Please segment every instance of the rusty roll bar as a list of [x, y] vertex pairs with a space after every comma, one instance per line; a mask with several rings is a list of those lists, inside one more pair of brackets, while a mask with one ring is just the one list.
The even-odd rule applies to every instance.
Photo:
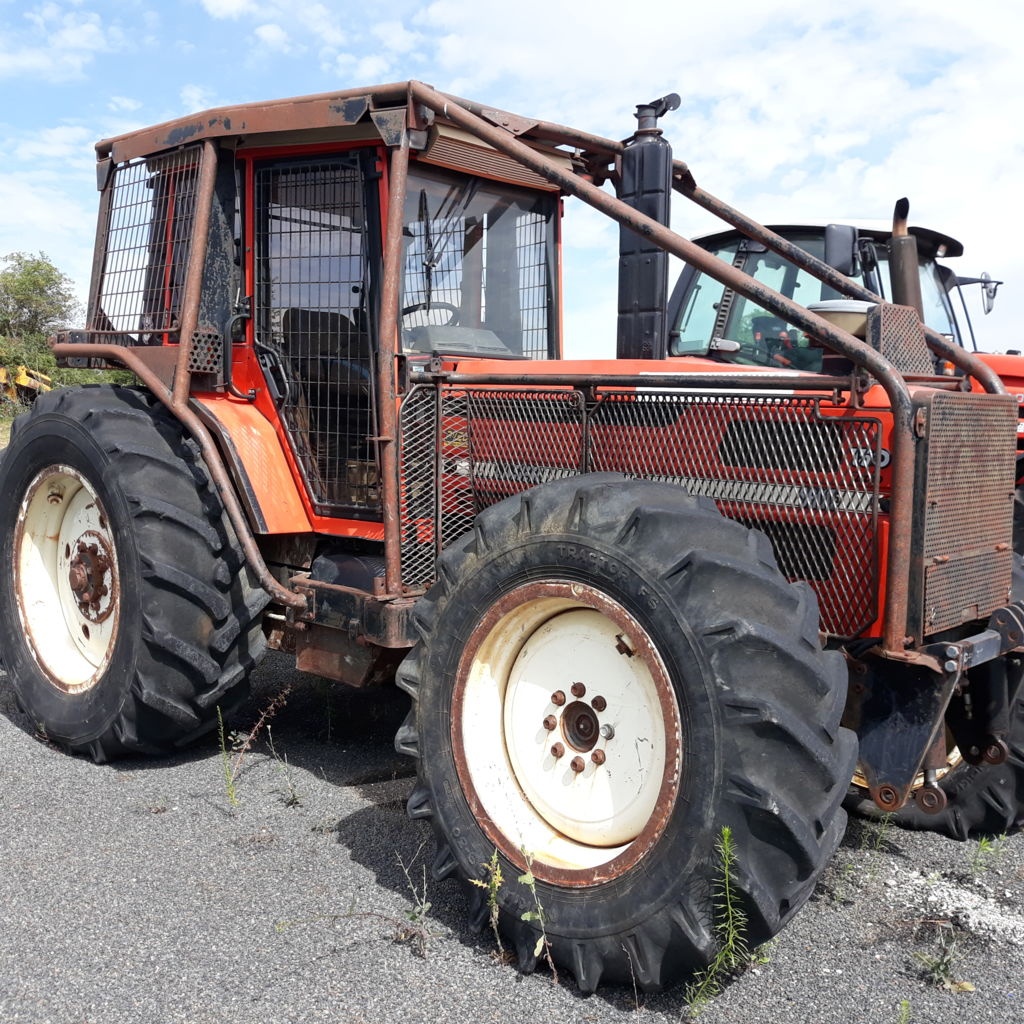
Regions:
[[385, 589], [388, 594], [402, 593], [400, 556], [401, 528], [399, 508], [398, 427], [398, 413], [395, 400], [397, 343], [399, 327], [399, 286], [401, 273], [403, 216], [410, 152], [407, 126], [399, 145], [391, 150], [388, 173], [388, 212], [382, 285], [378, 368], [378, 393], [381, 397], [378, 413], [378, 447], [381, 463], [381, 487], [385, 550]]
[[[785, 319], [826, 342], [828, 346], [869, 372], [883, 387], [890, 401], [894, 423], [891, 469], [892, 487], [890, 510], [889, 580], [907, 580], [909, 571], [914, 463], [912, 404], [906, 383], [892, 365], [870, 346], [770, 288], [752, 281], [749, 277], [653, 219], [637, 211], [586, 180], [563, 169], [510, 134], [456, 103], [453, 99], [421, 83], [410, 82], [410, 91], [415, 99], [457, 126], [462, 127], [566, 192], [578, 198], [623, 225], [697, 267], [720, 282], [761, 305], [776, 309]], [[896, 585], [886, 588], [884, 648], [886, 653], [900, 657], [906, 648], [908, 603], [907, 587]]]

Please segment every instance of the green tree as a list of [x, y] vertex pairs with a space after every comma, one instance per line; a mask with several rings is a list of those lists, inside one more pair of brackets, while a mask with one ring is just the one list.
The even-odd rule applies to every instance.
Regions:
[[24, 343], [42, 340], [48, 333], [71, 324], [80, 314], [80, 305], [74, 293], [71, 280], [47, 259], [42, 252], [37, 255], [14, 251], [2, 258], [3, 267], [0, 271], [0, 337], [5, 337], [10, 342]]

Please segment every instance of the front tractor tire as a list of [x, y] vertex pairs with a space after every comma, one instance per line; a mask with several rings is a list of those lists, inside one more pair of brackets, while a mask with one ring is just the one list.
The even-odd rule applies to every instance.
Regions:
[[[748, 921], [747, 939], [753, 947], [774, 935], [807, 898], [843, 834], [846, 817], [840, 806], [855, 760], [855, 738], [839, 725], [847, 691], [842, 658], [819, 647], [817, 605], [809, 588], [784, 581], [766, 538], [722, 517], [711, 503], [670, 486], [606, 475], [559, 481], [495, 505], [440, 559], [438, 579], [416, 611], [421, 641], [399, 669], [398, 682], [415, 701], [395, 744], [418, 761], [418, 783], [408, 804], [411, 817], [432, 819], [439, 847], [433, 873], [488, 883], [487, 868], [496, 850], [504, 882], [497, 894], [500, 921], [527, 972], [535, 967], [541, 937], [554, 963], [572, 971], [581, 989], [592, 992], [600, 981], [637, 984], [650, 991], [708, 963], [715, 953], [714, 895], [722, 869], [715, 843], [729, 827], [736, 855], [733, 886]], [[488, 892], [471, 885], [474, 925], [486, 920]], [[516, 880], [530, 871], [534, 887]]]
[[29, 413], [15, 421], [12, 439], [0, 466], [0, 541], [6, 570], [0, 583], [0, 622], [4, 623], [3, 663], [20, 703], [37, 729], [51, 741], [101, 762], [130, 753], [162, 753], [181, 746], [215, 726], [218, 707], [231, 708], [246, 695], [248, 673], [266, 650], [260, 619], [268, 598], [254, 583], [195, 443], [183, 436], [181, 425], [148, 393], [120, 387], [92, 386], [64, 389], [40, 396]]

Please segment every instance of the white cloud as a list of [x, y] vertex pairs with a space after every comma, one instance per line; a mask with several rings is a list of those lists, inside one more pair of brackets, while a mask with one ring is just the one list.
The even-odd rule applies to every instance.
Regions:
[[122, 35], [117, 29], [106, 28], [98, 14], [90, 12], [66, 11], [53, 2], [25, 13], [24, 19], [30, 26], [29, 31], [10, 29], [0, 37], [0, 78], [36, 78], [56, 83], [80, 78], [97, 55], [114, 51], [121, 45]]
[[393, 53], [404, 55], [413, 51], [424, 44], [422, 34], [410, 31], [399, 21], [393, 20], [376, 24], [371, 27], [371, 33], [384, 48]]
[[189, 84], [182, 87], [179, 92], [179, 97], [183, 113], [189, 113], [196, 112], [211, 108], [214, 104], [213, 95], [209, 89], [196, 84]]
[[108, 101], [108, 108], [117, 112], [139, 110], [142, 106], [141, 101], [127, 97], [121, 96], [111, 96]]
[[259, 9], [258, 5], [250, 0], [201, 0], [203, 8], [213, 17], [218, 19], [237, 18], [245, 14], [253, 13]]
[[280, 53], [287, 54], [294, 50], [288, 34], [280, 25], [270, 23], [259, 26], [254, 30], [254, 34], [261, 44], [268, 50]]
[[80, 126], [65, 125], [57, 127], [45, 128], [6, 147], [18, 160], [26, 163], [33, 162], [43, 165], [47, 162], [69, 162], [91, 166], [93, 162], [91, 149], [93, 140], [88, 129]]

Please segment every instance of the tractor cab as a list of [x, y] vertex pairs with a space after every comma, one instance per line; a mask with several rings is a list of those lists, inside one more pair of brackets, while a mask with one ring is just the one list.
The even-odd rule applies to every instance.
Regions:
[[[737, 363], [820, 370], [823, 350], [810, 337], [766, 310], [756, 300], [738, 294], [690, 264], [679, 275], [669, 304], [670, 355], [713, 355], [720, 360]], [[985, 273], [976, 278], [959, 277], [942, 259], [961, 256], [964, 248], [959, 241], [931, 229], [912, 226], [907, 231], [916, 244], [916, 277], [921, 299], [922, 322], [960, 347], [978, 349], [962, 288], [972, 284], [981, 284], [987, 312], [999, 283]], [[785, 224], [770, 227], [773, 232], [887, 301], [900, 301], [893, 288], [890, 261], [891, 229], [880, 225], [820, 224]], [[693, 240], [711, 254], [806, 307], [826, 313], [835, 312], [846, 298], [843, 293], [765, 245], [733, 229], [700, 236]]]

